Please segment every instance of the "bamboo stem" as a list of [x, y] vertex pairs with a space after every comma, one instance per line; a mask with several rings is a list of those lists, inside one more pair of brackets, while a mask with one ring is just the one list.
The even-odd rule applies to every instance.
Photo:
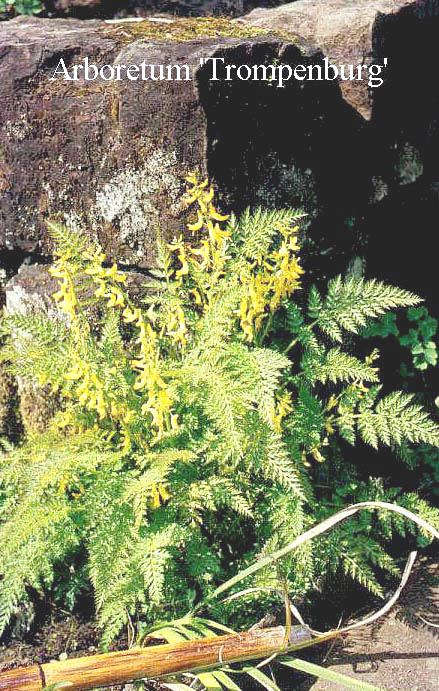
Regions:
[[285, 648], [286, 627], [269, 628], [172, 644], [167, 644], [142, 648], [134, 647], [128, 650], [77, 658], [28, 667], [24, 667], [0, 673], [0, 690], [17, 691], [42, 691], [46, 686], [62, 682], [69, 682], [71, 691], [123, 683], [142, 678], [159, 678], [183, 672], [204, 670], [227, 663], [261, 658], [283, 650], [307, 647], [320, 639], [313, 640], [307, 627], [293, 626]]

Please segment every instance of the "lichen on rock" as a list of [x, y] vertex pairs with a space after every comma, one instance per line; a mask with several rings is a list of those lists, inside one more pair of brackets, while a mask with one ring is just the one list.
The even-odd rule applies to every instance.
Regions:
[[158, 149], [151, 152], [137, 170], [129, 164], [119, 171], [96, 192], [96, 204], [92, 214], [95, 218], [98, 228], [103, 222], [112, 224], [117, 230], [117, 238], [118, 242], [129, 247], [138, 258], [146, 257], [147, 249], [143, 242], [145, 234], [153, 238], [160, 224], [164, 195], [168, 201], [168, 212], [176, 214], [180, 208], [178, 200], [182, 189], [182, 179], [177, 174], [177, 157], [174, 151], [166, 151]]

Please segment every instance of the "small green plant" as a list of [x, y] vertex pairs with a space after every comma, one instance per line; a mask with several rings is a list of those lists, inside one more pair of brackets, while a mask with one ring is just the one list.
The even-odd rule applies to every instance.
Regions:
[[0, 15], [4, 14], [8, 15], [12, 14], [25, 15], [34, 15], [40, 13], [43, 8], [42, 3], [38, 0], [0, 0]]
[[[414, 324], [406, 333], [402, 334], [398, 326], [396, 315], [391, 313], [384, 316], [368, 327], [364, 332], [364, 337], [376, 337], [385, 338], [391, 335], [395, 336], [401, 345], [409, 349], [412, 355], [412, 363], [414, 368], [422, 371], [437, 364], [438, 356], [437, 345], [434, 339], [438, 332], [438, 321], [429, 314], [427, 308], [421, 306], [408, 309], [406, 315], [409, 322]], [[402, 373], [407, 375], [407, 369], [404, 365]]]
[[[398, 391], [382, 397], [375, 351], [362, 361], [346, 348], [344, 335], [357, 333], [370, 320], [401, 306], [415, 306], [420, 300], [411, 293], [375, 281], [335, 278], [323, 296], [313, 287], [306, 302], [300, 295], [300, 268], [297, 221], [304, 215], [294, 210], [247, 210], [241, 218], [221, 216], [213, 205], [214, 189], [191, 174], [185, 203], [196, 208], [186, 236], [158, 246], [159, 282], [153, 282], [143, 303], [134, 303], [126, 288], [126, 275], [114, 264], [109, 266], [101, 248], [71, 230], [50, 223], [57, 258], [51, 271], [60, 284], [54, 299], [60, 311], [58, 320], [38, 315], [4, 315], [1, 330], [7, 341], [1, 355], [12, 373], [55, 390], [62, 406], [44, 433], [37, 433], [0, 458], [0, 631], [28, 585], [41, 589], [56, 586], [58, 573], [79, 559], [93, 586], [99, 625], [104, 629], [103, 645], [107, 645], [134, 616], [151, 623], [179, 617], [258, 555], [271, 553], [329, 513], [346, 496], [317, 486], [321, 467], [331, 469], [335, 484], [346, 482], [346, 470], [333, 439], [387, 446], [424, 442], [439, 447], [439, 428], [410, 396]], [[358, 519], [358, 525], [341, 527], [313, 547], [309, 544], [258, 574], [259, 590], [248, 599], [223, 605], [220, 616], [245, 624], [268, 603], [272, 590], [288, 590], [291, 597], [306, 595], [325, 574], [340, 568], [378, 595], [383, 592], [377, 576], [380, 568], [395, 574], [396, 566], [385, 548], [394, 531], [405, 533], [404, 519], [391, 520], [379, 513], [374, 520]], [[355, 467], [348, 467], [354, 495], [371, 492], [370, 499], [394, 496], [396, 491], [372, 482], [355, 487]], [[399, 500], [435, 524], [439, 515], [413, 493]]]

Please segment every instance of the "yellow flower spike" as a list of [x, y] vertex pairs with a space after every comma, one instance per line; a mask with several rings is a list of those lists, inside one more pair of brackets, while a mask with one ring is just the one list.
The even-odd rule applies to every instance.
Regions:
[[177, 414], [171, 414], [170, 418], [170, 422], [171, 430], [174, 431], [178, 430], [179, 427], [178, 416]]
[[333, 395], [332, 394], [326, 406], [326, 411], [329, 411], [335, 407], [336, 407], [338, 402], [336, 397]]
[[204, 223], [204, 218], [199, 209], [197, 213], [198, 218], [196, 222], [192, 224], [187, 223], [187, 227], [190, 231], [194, 232], [199, 231], [202, 227]]
[[332, 435], [334, 433], [334, 429], [329, 421], [327, 421], [325, 426], [327, 431], [328, 435]]
[[215, 208], [211, 203], [208, 207], [208, 212], [209, 216], [212, 220], [219, 221], [219, 222], [228, 220], [230, 216], [228, 215], [221, 215]]
[[160, 507], [160, 493], [156, 485], [153, 485], [151, 489], [152, 506], [154, 510], [155, 509]]
[[159, 483], [158, 490], [161, 500], [164, 502], [168, 501], [171, 497], [171, 495], [167, 490], [163, 483]]

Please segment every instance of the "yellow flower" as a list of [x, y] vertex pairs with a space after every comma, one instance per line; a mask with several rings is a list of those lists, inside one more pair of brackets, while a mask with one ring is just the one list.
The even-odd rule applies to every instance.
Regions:
[[179, 261], [180, 261], [182, 266], [177, 270], [175, 275], [177, 279], [181, 279], [183, 276], [188, 274], [189, 272], [189, 266], [186, 257], [185, 250], [183, 249], [179, 251], [178, 256]]
[[174, 238], [172, 242], [167, 244], [167, 247], [171, 252], [178, 251], [184, 248], [184, 244], [182, 235], [180, 235], [178, 239]]
[[208, 267], [210, 263], [210, 248], [208, 240], [201, 240], [201, 248], [190, 248], [190, 252], [195, 255], [201, 257], [202, 261], [199, 265], [202, 270]]
[[337, 398], [333, 395], [331, 395], [326, 406], [326, 410], [329, 411], [335, 407], [336, 407], [338, 402]]
[[189, 294], [191, 294], [194, 296], [195, 302], [196, 304], [201, 306], [202, 304], [202, 300], [199, 292], [197, 289], [193, 289], [189, 291]]
[[141, 312], [139, 308], [135, 308], [133, 311], [128, 305], [123, 311], [122, 313], [123, 321], [126, 323], [131, 323], [137, 320], [141, 317]]
[[327, 421], [325, 426], [326, 428], [327, 433], [330, 435], [334, 433], [334, 429], [329, 421]]
[[164, 502], [168, 501], [171, 497], [171, 495], [167, 490], [166, 488], [161, 482], [158, 487], [158, 490], [161, 498], [163, 502]]
[[204, 221], [204, 218], [202, 213], [198, 209], [197, 214], [197, 220], [195, 223], [191, 224], [187, 224], [187, 227], [190, 231], [195, 232], [201, 229], [203, 225]]
[[213, 244], [220, 245], [223, 243], [226, 238], [230, 237], [231, 233], [230, 231], [223, 231], [216, 222], [214, 226], [211, 220], [209, 220], [206, 225], [209, 233], [210, 239]]
[[100, 297], [105, 297], [107, 289], [105, 281], [101, 279], [98, 279], [98, 287], [95, 291], [95, 297], [99, 298]]
[[106, 278], [109, 278], [117, 282], [121, 282], [121, 283], [125, 282], [127, 278], [126, 275], [121, 272], [119, 272], [116, 264], [114, 263], [112, 267], [103, 271]]
[[80, 379], [83, 376], [83, 372], [82, 368], [78, 365], [77, 365], [69, 370], [64, 374], [64, 378], [72, 381]]
[[316, 447], [312, 449], [311, 449], [310, 453], [317, 462], [321, 463], [325, 461], [325, 459], [322, 455], [317, 447]]
[[163, 484], [164, 483], [159, 483], [159, 485], [154, 484], [151, 489], [152, 507], [154, 508], [152, 509], [159, 508], [162, 502], [164, 503], [172, 497]]
[[152, 490], [151, 488], [152, 505], [153, 509], [160, 507], [160, 493], [156, 485], [153, 485]]
[[208, 207], [208, 212], [211, 219], [217, 221], [225, 221], [229, 219], [229, 215], [221, 215], [215, 208], [211, 203]]

